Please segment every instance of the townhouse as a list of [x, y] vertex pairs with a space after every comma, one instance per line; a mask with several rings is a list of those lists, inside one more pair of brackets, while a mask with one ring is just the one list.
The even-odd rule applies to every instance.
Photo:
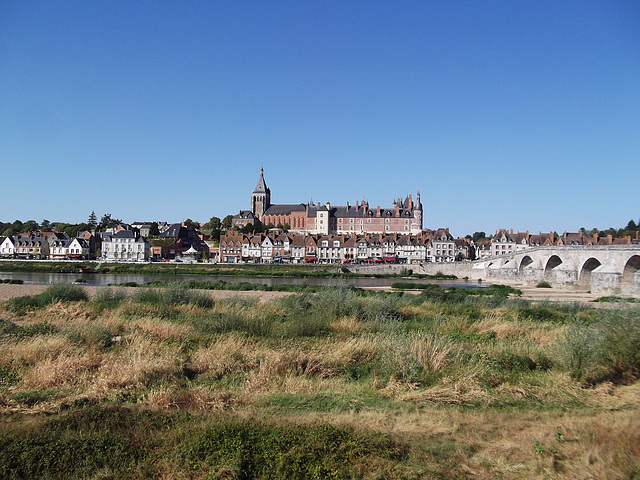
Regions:
[[146, 262], [150, 256], [150, 245], [144, 237], [138, 236], [133, 230], [122, 230], [114, 234], [104, 234], [102, 240], [102, 257], [105, 261], [122, 262]]
[[33, 232], [31, 233], [19, 234], [13, 237], [14, 251], [14, 257], [22, 259], [45, 259], [49, 257], [49, 243], [46, 238], [52, 233], [50, 232]]
[[448, 228], [440, 228], [431, 233], [431, 237], [428, 243], [427, 254], [427, 261], [432, 262], [451, 262], [455, 260], [456, 250], [455, 240], [450, 233]]
[[8, 237], [0, 237], [0, 258], [14, 258], [15, 246], [11, 237], [7, 236]]

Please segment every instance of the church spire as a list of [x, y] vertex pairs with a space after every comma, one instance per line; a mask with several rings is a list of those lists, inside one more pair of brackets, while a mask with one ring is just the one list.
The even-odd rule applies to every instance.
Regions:
[[261, 220], [265, 212], [270, 206], [270, 189], [268, 188], [264, 179], [264, 171], [263, 166], [261, 166], [260, 175], [258, 182], [251, 196], [251, 212]]

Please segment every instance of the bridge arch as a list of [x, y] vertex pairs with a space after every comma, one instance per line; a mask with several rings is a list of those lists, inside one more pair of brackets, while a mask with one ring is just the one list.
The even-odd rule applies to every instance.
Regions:
[[525, 255], [522, 259], [519, 265], [518, 270], [520, 272], [527, 266], [533, 263], [533, 259], [528, 255]]
[[623, 271], [622, 279], [622, 283], [628, 285], [634, 285], [635, 279], [635, 275], [640, 269], [640, 255], [632, 255], [625, 264]]
[[547, 281], [552, 279], [552, 270], [564, 262], [562, 260], [558, 255], [553, 255], [545, 262], [544, 273], [544, 277]]
[[591, 257], [585, 261], [582, 266], [579, 272], [578, 283], [581, 285], [590, 285], [591, 281], [591, 272], [602, 264], [597, 258]]

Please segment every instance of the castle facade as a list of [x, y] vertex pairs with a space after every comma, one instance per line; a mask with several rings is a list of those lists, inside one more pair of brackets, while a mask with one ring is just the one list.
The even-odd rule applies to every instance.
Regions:
[[258, 218], [264, 225], [283, 226], [293, 233], [326, 235], [333, 234], [346, 234], [357, 235], [381, 233], [386, 234], [419, 234], [423, 229], [423, 209], [418, 190], [415, 201], [410, 193], [407, 198], [400, 198], [393, 201], [391, 208], [371, 208], [367, 200], [356, 201], [354, 206], [349, 204], [338, 206], [328, 203], [271, 204], [271, 193], [264, 178], [264, 169], [261, 168], [259, 179], [250, 199], [251, 210], [239, 216]]

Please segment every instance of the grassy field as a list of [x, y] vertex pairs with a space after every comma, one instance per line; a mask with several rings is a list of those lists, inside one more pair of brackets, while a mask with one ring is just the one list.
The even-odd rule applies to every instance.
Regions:
[[637, 305], [610, 304], [600, 309], [578, 304], [535, 303], [508, 297], [505, 289], [447, 295], [430, 288], [419, 294], [369, 293], [340, 288], [293, 295], [271, 302], [234, 298], [214, 301], [208, 293], [175, 284], [162, 289], [144, 288], [126, 294], [118, 288], [104, 288], [91, 300], [79, 286], [52, 286], [39, 296], [12, 299], [0, 305], [0, 478], [139, 479], [324, 479], [467, 479], [639, 479], [640, 467], [640, 310]]

